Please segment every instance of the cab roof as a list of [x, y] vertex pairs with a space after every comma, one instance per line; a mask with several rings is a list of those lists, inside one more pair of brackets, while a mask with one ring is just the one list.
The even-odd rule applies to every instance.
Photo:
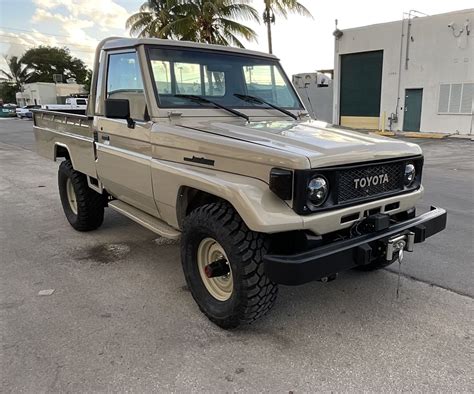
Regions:
[[182, 41], [165, 39], [151, 38], [135, 38], [111, 37], [104, 40], [101, 49], [110, 50], [128, 48], [144, 45], [169, 46], [197, 49], [204, 49], [228, 52], [269, 58], [279, 60], [276, 56], [267, 53], [233, 47], [211, 44], [200, 43], [187, 41]]

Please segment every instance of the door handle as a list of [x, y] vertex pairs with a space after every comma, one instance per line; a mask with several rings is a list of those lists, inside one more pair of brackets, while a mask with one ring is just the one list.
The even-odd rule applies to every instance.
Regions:
[[102, 135], [101, 138], [103, 141], [110, 141], [110, 136], [108, 135]]

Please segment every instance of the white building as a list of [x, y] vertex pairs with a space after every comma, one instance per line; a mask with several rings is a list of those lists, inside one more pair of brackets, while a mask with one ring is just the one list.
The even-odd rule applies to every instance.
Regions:
[[15, 94], [18, 106], [33, 105], [56, 104], [64, 104], [66, 98], [72, 95], [79, 94], [87, 94], [84, 85], [75, 83], [55, 83], [39, 82], [35, 83], [30, 83], [22, 85], [22, 91]]
[[309, 114], [312, 118], [331, 123], [333, 118], [333, 81], [329, 76], [321, 72], [315, 72], [311, 73], [303, 73], [292, 75], [292, 81]]
[[356, 128], [379, 129], [385, 128], [400, 131], [442, 132], [467, 134], [473, 132], [474, 54], [474, 9], [429, 16], [422, 16], [413, 10], [401, 21], [335, 31], [335, 62], [333, 123]]

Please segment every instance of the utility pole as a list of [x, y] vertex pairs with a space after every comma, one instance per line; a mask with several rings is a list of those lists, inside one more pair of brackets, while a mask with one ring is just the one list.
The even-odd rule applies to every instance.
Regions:
[[270, 5], [271, 0], [265, 0], [265, 9], [263, 15], [263, 20], [267, 27], [268, 47], [269, 53], [271, 54], [273, 53], [272, 44], [272, 39], [271, 24], [276, 22], [275, 21], [275, 16], [271, 8], [271, 3]]

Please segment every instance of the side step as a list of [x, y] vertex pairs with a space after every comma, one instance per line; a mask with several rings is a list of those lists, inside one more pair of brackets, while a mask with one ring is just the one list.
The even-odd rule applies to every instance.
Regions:
[[131, 219], [146, 228], [154, 232], [163, 237], [171, 239], [179, 239], [181, 233], [177, 230], [168, 225], [163, 221], [152, 216], [147, 213], [128, 204], [122, 201], [116, 200], [108, 202], [108, 206]]

